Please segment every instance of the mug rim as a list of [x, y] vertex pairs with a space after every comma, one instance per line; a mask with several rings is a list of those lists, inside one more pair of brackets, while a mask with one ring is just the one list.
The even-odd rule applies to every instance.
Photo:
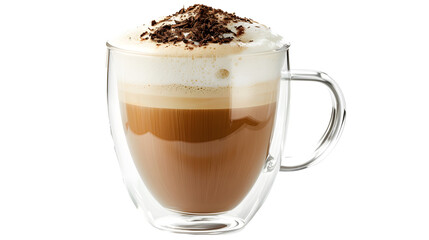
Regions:
[[[107, 49], [121, 52], [126, 53], [144, 56], [161, 57], [196, 57], [192, 55], [191, 55], [185, 56], [187, 55], [182, 55], [178, 56], [162, 54], [151, 53], [147, 53], [140, 51], [127, 49], [116, 46], [115, 46], [108, 41], [107, 40], [106, 45]], [[218, 56], [217, 55], [197, 56], [202, 58], [209, 57], [218, 57], [239, 56], [250, 56], [261, 55], [272, 54], [281, 52], [285, 52], [289, 49], [290, 45], [290, 43], [285, 43], [280, 47], [272, 50], [268, 50], [256, 52], [243, 53], [231, 54], [222, 55]]]

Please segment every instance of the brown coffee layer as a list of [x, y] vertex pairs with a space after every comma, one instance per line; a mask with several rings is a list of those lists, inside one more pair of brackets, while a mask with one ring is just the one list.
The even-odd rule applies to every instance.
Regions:
[[197, 213], [215, 213], [231, 210], [241, 202], [253, 186], [261, 172], [267, 156], [274, 122], [276, 103], [272, 103], [252, 107], [236, 108], [212, 109], [188, 109], [148, 107], [126, 103], [121, 104], [122, 115], [126, 137], [130, 151], [136, 167], [143, 181], [158, 202], [167, 208], [182, 212]]

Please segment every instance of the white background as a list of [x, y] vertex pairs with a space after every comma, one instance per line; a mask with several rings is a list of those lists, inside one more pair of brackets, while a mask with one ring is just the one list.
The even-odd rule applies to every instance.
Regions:
[[[37, 1], [1, 1], [0, 7], [0, 239], [245, 239], [396, 239], [429, 239], [429, 159], [428, 155], [429, 141], [429, 76], [427, 72], [429, 64], [428, 8], [423, 1], [351, 1], [331, 0], [319, 1], [301, 0], [279, 1], [199, 1], [209, 5], [252, 18], [271, 27], [291, 42], [291, 68], [320, 69], [330, 74], [341, 85], [347, 101], [347, 120], [343, 135], [334, 151], [321, 163], [307, 170], [290, 173], [280, 173], [267, 200], [255, 217], [241, 232], [216, 236], [192, 236], [167, 233], [153, 228], [135, 208], [123, 185], [109, 130], [106, 103], [105, 41], [114, 33], [171, 13], [195, 2], [189, 1], [54, 1], [41, 0]], [[329, 115], [329, 97], [322, 87], [293, 84], [291, 129], [289, 139], [291, 155], [310, 150], [323, 130]]]

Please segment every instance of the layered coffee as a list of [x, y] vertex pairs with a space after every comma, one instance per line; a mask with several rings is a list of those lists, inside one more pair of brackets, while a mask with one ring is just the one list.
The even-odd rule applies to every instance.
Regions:
[[111, 72], [118, 80], [119, 98], [124, 130], [130, 152], [137, 170], [142, 180], [155, 199], [166, 208], [186, 213], [218, 213], [233, 209], [245, 198], [260, 175], [268, 155], [275, 117], [281, 59], [281, 54], [269, 54], [261, 57], [260, 51], [276, 50], [282, 40], [265, 26], [254, 21], [202, 5], [195, 5], [164, 18], [152, 21], [149, 25], [139, 27], [136, 31], [132, 31], [117, 40], [116, 45], [130, 51], [113, 53], [116, 67]]
[[[247, 89], [241, 88], [241, 95], [248, 95], [252, 92], [253, 99], [240, 95], [229, 88], [219, 88], [207, 90], [206, 97], [186, 97], [186, 93], [182, 93], [182, 97], [157, 97], [145, 95], [143, 91], [138, 94], [127, 91], [123, 88], [121, 106], [125, 132], [132, 157], [139, 173], [146, 185], [157, 200], [165, 207], [183, 212], [202, 213], [222, 212], [232, 209], [246, 196], [258, 177], [264, 165], [268, 152], [273, 126], [276, 107], [276, 80], [253, 89]], [[175, 96], [183, 89], [174, 89]], [[238, 98], [247, 102], [233, 102]], [[218, 95], [210, 97], [210, 93]], [[261, 88], [267, 88], [263, 92]], [[151, 102], [155, 104], [145, 104]]]

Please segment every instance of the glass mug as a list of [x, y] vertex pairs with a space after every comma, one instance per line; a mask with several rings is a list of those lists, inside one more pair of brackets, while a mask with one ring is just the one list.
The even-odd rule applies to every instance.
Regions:
[[[240, 229], [248, 223], [263, 203], [278, 172], [304, 169], [325, 156], [334, 146], [341, 134], [345, 118], [345, 102], [339, 86], [323, 72], [289, 70], [289, 44], [272, 51], [221, 56], [165, 56], [121, 49], [108, 43], [108, 106], [112, 137], [125, 184], [136, 207], [144, 213], [151, 224], [158, 228], [174, 232], [200, 234], [222, 233]], [[322, 83], [330, 90], [332, 97], [332, 112], [330, 122], [318, 146], [309, 160], [297, 166], [285, 166], [281, 164], [285, 142], [287, 126], [290, 85], [290, 81], [306, 81]], [[202, 87], [197, 84], [202, 72], [205, 81], [219, 81], [219, 87]], [[170, 78], [182, 79], [184, 84], [168, 82]], [[219, 70], [212, 66], [223, 66]], [[202, 68], [204, 64], [212, 67]], [[153, 83], [154, 78], [160, 81]]]

